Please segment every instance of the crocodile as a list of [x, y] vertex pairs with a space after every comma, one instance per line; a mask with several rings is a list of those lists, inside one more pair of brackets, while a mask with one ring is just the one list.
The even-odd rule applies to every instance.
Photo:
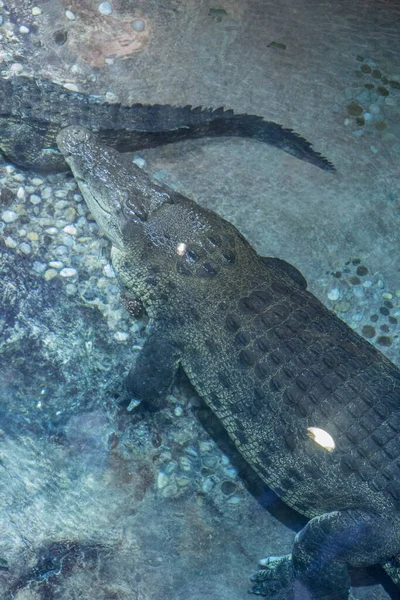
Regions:
[[68, 167], [56, 144], [56, 136], [60, 129], [68, 125], [81, 125], [98, 132], [101, 140], [121, 151], [128, 152], [189, 139], [227, 136], [248, 138], [270, 144], [328, 171], [334, 170], [333, 164], [313, 149], [308, 141], [291, 130], [257, 116], [245, 114], [235, 114], [231, 110], [184, 106], [134, 104], [130, 106], [104, 102], [99, 96], [89, 95], [69, 90], [47, 79], [16, 76], [7, 79], [0, 74], [0, 152], [6, 159], [23, 168], [41, 172], [66, 171]]
[[131, 396], [160, 408], [179, 366], [185, 372], [193, 386], [222, 423], [240, 453], [262, 479], [287, 504], [309, 519], [304, 527], [296, 536], [290, 554], [263, 559], [252, 579], [252, 593], [276, 600], [292, 600], [299, 597], [315, 600], [348, 600], [351, 596], [351, 568], [382, 564], [400, 587], [400, 369], [329, 310], [310, 292], [301, 273], [283, 260], [261, 257], [232, 224], [168, 187], [154, 184], [144, 171], [107, 146], [85, 128], [71, 126], [60, 132], [56, 140], [96, 221], [112, 242], [111, 257], [127, 307], [134, 311], [138, 301], [149, 316], [148, 337], [127, 379]]

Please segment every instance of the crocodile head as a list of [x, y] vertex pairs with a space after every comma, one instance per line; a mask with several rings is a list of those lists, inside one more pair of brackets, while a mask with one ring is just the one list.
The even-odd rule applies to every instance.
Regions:
[[151, 183], [146, 174], [136, 165], [132, 163], [116, 151], [102, 144], [92, 132], [83, 127], [77, 126], [71, 126], [61, 130], [57, 137], [57, 143], [72, 171], [89, 208], [99, 226], [110, 239], [115, 247], [122, 249], [126, 242], [126, 237], [134, 224], [139, 225], [147, 220], [150, 214], [160, 206], [172, 201], [166, 191]]
[[195, 295], [204, 294], [206, 287], [215, 285], [214, 277], [220, 276], [233, 278], [238, 261], [234, 265], [232, 256], [246, 245], [242, 237], [233, 226], [211, 211], [201, 207], [191, 200], [166, 187], [154, 184], [145, 172], [117, 151], [106, 146], [91, 132], [81, 126], [71, 126], [62, 130], [57, 137], [57, 143], [77, 181], [90, 210], [99, 226], [112, 242], [111, 258], [124, 293], [141, 298], [148, 309], [147, 297], [171, 297], [170, 289]]

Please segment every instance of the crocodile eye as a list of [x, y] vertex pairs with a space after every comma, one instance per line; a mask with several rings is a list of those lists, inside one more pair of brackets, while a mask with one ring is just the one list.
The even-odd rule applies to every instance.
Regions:
[[141, 202], [135, 201], [135, 199], [130, 196], [126, 193], [124, 193], [121, 199], [121, 204], [122, 202], [124, 207], [127, 215], [134, 216], [138, 218], [142, 221], [146, 221], [148, 215], [147, 211]]

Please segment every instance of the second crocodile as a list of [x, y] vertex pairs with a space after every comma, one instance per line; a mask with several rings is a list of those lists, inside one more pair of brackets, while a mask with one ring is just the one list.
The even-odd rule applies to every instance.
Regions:
[[150, 105], [134, 104], [130, 106], [104, 102], [99, 97], [71, 91], [46, 79], [17, 76], [7, 79], [0, 75], [0, 151], [6, 159], [24, 168], [42, 172], [66, 171], [68, 167], [56, 144], [56, 136], [63, 127], [70, 125], [81, 125], [96, 131], [103, 142], [124, 152], [128, 152], [189, 139], [226, 136], [248, 138], [269, 144], [325, 170], [334, 170], [333, 165], [313, 148], [308, 141], [291, 130], [257, 116], [245, 114], [234, 114], [232, 110], [203, 108], [190, 106]]

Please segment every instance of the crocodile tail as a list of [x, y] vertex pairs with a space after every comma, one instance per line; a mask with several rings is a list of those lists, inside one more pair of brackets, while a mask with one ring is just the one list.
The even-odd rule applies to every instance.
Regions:
[[308, 162], [324, 170], [334, 171], [335, 169], [332, 163], [322, 155], [313, 149], [312, 144], [307, 140], [292, 130], [283, 127], [279, 124], [270, 121], [266, 121], [261, 117], [255, 115], [241, 114], [236, 115], [225, 112], [221, 117], [217, 117], [218, 111], [215, 111], [216, 118], [209, 122], [209, 136], [232, 136], [253, 139], [276, 147], [300, 159]]
[[400, 588], [400, 555], [397, 556], [383, 564], [383, 568], [393, 581], [396, 586]]
[[[112, 120], [114, 124], [113, 130], [104, 131], [100, 130], [100, 137], [109, 143], [114, 143], [119, 151], [127, 151], [139, 148], [157, 146], [183, 140], [207, 137], [239, 137], [246, 138], [269, 144], [327, 171], [335, 171], [334, 166], [323, 156], [314, 150], [310, 142], [292, 130], [285, 128], [274, 122], [266, 121], [260, 116], [245, 114], [234, 114], [232, 110], [201, 108], [203, 107], [192, 108], [191, 106], [179, 107], [167, 105], [153, 105], [149, 106], [136, 104], [130, 107], [126, 107], [119, 105], [107, 105], [113, 108], [114, 114]], [[117, 130], [118, 140], [115, 140]]]

